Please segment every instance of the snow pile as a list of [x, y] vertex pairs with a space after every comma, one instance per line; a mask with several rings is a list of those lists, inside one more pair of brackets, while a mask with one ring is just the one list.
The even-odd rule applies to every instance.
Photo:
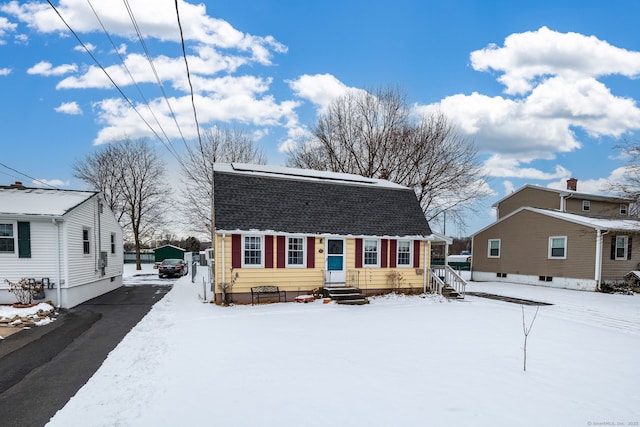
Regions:
[[[503, 284], [470, 284], [469, 290], [488, 292], [501, 291], [511, 296], [554, 303], [541, 308], [527, 341], [527, 372], [523, 372], [522, 306], [515, 304], [469, 296], [463, 301], [448, 301], [436, 296], [388, 296], [373, 299], [370, 305], [356, 306], [325, 304], [320, 300], [306, 304], [285, 303], [254, 306], [221, 307], [200, 303], [201, 277], [193, 285], [188, 275], [176, 281], [172, 290], [152, 308], [148, 315], [128, 334], [89, 381], [50, 422], [48, 426], [147, 426], [151, 425], [298, 426], [356, 425], [379, 426], [457, 425], [528, 426], [580, 426], [608, 422], [640, 422], [640, 389], [637, 385], [640, 342], [640, 298]], [[536, 307], [524, 307], [527, 326]]]

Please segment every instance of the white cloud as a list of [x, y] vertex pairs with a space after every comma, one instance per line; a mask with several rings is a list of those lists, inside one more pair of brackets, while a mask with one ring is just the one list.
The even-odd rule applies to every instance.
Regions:
[[83, 43], [83, 45], [78, 45], [74, 47], [74, 51], [82, 52], [86, 52], [88, 50], [89, 52], [93, 52], [96, 48], [96, 46], [91, 43], [87, 42], [88, 43]]
[[57, 113], [58, 112], [71, 115], [80, 115], [82, 114], [82, 110], [76, 102], [66, 102], [68, 103], [63, 103], [59, 106], [54, 109]]
[[15, 44], [27, 46], [29, 43], [29, 36], [25, 34], [19, 34], [15, 36], [14, 39]]
[[6, 76], [8, 75], [13, 71], [9, 68], [0, 68], [0, 76]]
[[511, 181], [507, 180], [505, 180], [504, 182], [503, 180], [504, 191], [505, 189], [505, 194], [508, 195], [514, 192], [515, 191], [515, 187], [513, 183]]
[[311, 75], [305, 74], [297, 79], [288, 81], [290, 87], [298, 97], [308, 100], [317, 106], [321, 112], [324, 110], [337, 98], [344, 95], [349, 91], [354, 89], [345, 85], [331, 74], [321, 74]]
[[44, 187], [49, 186], [58, 188], [62, 187], [66, 187], [70, 185], [70, 183], [71, 182], [58, 179], [50, 179], [52, 180], [42, 178], [42, 179], [33, 180], [32, 183], [35, 187]]
[[6, 40], [2, 40], [6, 37], [7, 37], [8, 33], [15, 31], [17, 27], [17, 24], [13, 23], [12, 23], [5, 17], [0, 16], [0, 45], [5, 44], [6, 44]]
[[495, 177], [514, 178], [526, 179], [547, 180], [555, 179], [564, 177], [568, 177], [571, 173], [567, 169], [560, 165], [556, 165], [554, 172], [551, 173], [542, 171], [534, 168], [522, 167], [522, 162], [517, 159], [505, 157], [500, 154], [493, 154], [490, 158], [486, 160], [483, 166], [489, 176]]
[[493, 45], [471, 53], [471, 62], [474, 69], [480, 71], [496, 71], [504, 73], [497, 79], [506, 87], [505, 91], [509, 94], [524, 94], [534, 87], [537, 79], [543, 79], [547, 76], [559, 75], [568, 78], [596, 77], [608, 75], [621, 75], [632, 77], [640, 76], [640, 52], [633, 52], [613, 46], [595, 37], [572, 32], [564, 33], [554, 31], [542, 26], [539, 30], [513, 34], [505, 38], [504, 47]]
[[[625, 166], [614, 169], [607, 177], [594, 179], [578, 180], [577, 187], [577, 191], [580, 192], [594, 194], [611, 194], [611, 185], [617, 183], [625, 182], [629, 173], [626, 166]], [[554, 189], [563, 190], [567, 188], [566, 183], [566, 179], [570, 177], [568, 174], [565, 178], [549, 183], [547, 186]]]
[[44, 61], [42, 61], [27, 70], [27, 73], [32, 75], [53, 76], [58, 76], [70, 73], [71, 72], [77, 71], [77, 65], [73, 64], [66, 64], [54, 67], [53, 67], [51, 63]]

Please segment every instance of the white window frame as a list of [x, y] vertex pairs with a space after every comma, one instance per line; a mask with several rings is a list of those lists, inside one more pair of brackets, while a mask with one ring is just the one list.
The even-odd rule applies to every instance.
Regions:
[[590, 201], [588, 200], [583, 200], [582, 203], [582, 211], [588, 212], [589, 210], [590, 212]]
[[[548, 242], [548, 259], [566, 259], [567, 257], [568, 244], [568, 240], [567, 236], [550, 236]], [[558, 239], [562, 239], [564, 242], [563, 249], [563, 256], [555, 256], [552, 254], [553, 246], [553, 241]]]
[[628, 215], [628, 206], [625, 204], [620, 204], [620, 214], [623, 215]]
[[110, 254], [115, 255], [116, 253], [116, 233], [111, 233], [110, 236]]
[[[91, 229], [87, 227], [83, 227], [82, 230], [82, 237], [81, 235], [82, 243], [82, 251], [83, 255], [91, 255]], [[87, 239], [85, 239], [85, 238], [85, 233], [86, 231]], [[86, 247], [87, 249], [84, 248]]]
[[[265, 248], [264, 242], [265, 240], [263, 235], [247, 234], [242, 236], [242, 268], [264, 268]], [[247, 238], [253, 239], [257, 238], [260, 244], [260, 263], [246, 263], [247, 242]]]
[[11, 239], [13, 240], [13, 251], [0, 251], [0, 256], [16, 255], [18, 250], [17, 231], [17, 222], [13, 221], [4, 221], [0, 223], [2, 225], [11, 225], [12, 236], [4, 236], [0, 238], [8, 240]]
[[[286, 268], [305, 268], [306, 266], [306, 237], [302, 236], [287, 236], [286, 241]], [[298, 264], [290, 264], [290, 253], [291, 249], [290, 245], [292, 239], [302, 239], [302, 263]]]
[[[489, 258], [500, 258], [501, 254], [501, 239], [488, 239], [488, 243], [487, 256]], [[493, 242], [498, 242], [498, 254], [496, 255], [492, 255], [491, 252], [492, 247], [491, 243]]]
[[[380, 239], [363, 239], [362, 255], [363, 259], [362, 260], [362, 264], [364, 268], [370, 268], [379, 267], [380, 263]], [[375, 242], [376, 248], [376, 260], [375, 264], [371, 263], [367, 263], [367, 253], [371, 253], [372, 251], [367, 252], [367, 242]]]
[[[622, 236], [615, 236], [615, 255], [614, 259], [617, 260], [627, 260], [628, 254], [628, 241], [629, 236], [624, 235]], [[623, 256], [619, 256], [618, 253], [619, 246], [618, 245], [618, 239], [621, 239], [623, 243]]]
[[[413, 240], [398, 240], [396, 247], [396, 266], [400, 268], [409, 268], [413, 267]], [[408, 244], [408, 258], [406, 264], [400, 264], [400, 246], [402, 242]]]

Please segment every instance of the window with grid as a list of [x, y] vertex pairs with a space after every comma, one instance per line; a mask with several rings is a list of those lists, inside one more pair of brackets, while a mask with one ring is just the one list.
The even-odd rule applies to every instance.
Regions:
[[493, 258], [499, 258], [500, 256], [500, 249], [501, 243], [500, 239], [490, 239], [488, 242], [488, 257]]
[[364, 241], [364, 266], [378, 266], [378, 240], [368, 239]]
[[288, 240], [287, 263], [290, 266], [303, 266], [305, 257], [304, 256], [305, 239], [302, 237], [289, 237]]
[[398, 241], [397, 246], [397, 266], [410, 266], [412, 261], [411, 252], [411, 241]]
[[4, 224], [0, 224], [0, 253], [15, 253], [15, 248], [14, 229], [12, 224], [2, 223]]
[[262, 236], [244, 236], [244, 264], [257, 266], [262, 264]]
[[83, 253], [86, 254], [90, 254], [90, 236], [89, 229], [83, 229], [82, 233], [83, 239]]
[[617, 260], [622, 259], [626, 260], [627, 258], [628, 240], [628, 236], [616, 236], [615, 245], [615, 259]]
[[566, 255], [567, 237], [565, 236], [553, 236], [549, 238], [549, 258], [558, 258], [565, 259]]
[[583, 204], [582, 209], [584, 211], [590, 211], [590, 201], [588, 200], [583, 200]]

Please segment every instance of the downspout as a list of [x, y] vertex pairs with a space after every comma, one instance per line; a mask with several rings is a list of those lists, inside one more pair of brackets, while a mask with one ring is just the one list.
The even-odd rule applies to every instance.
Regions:
[[56, 294], [57, 308], [59, 309], [61, 306], [61, 258], [60, 254], [61, 250], [60, 227], [62, 220], [54, 218], [52, 220], [56, 226], [56, 241], [57, 245], [56, 252]]
[[[221, 258], [221, 293], [222, 299], [221, 303], [224, 304], [226, 300], [225, 289], [225, 240], [226, 234], [224, 233], [222, 234], [221, 247], [221, 253], [222, 251]], [[214, 294], [214, 298], [215, 300], [215, 296]]]
[[426, 294], [427, 290], [427, 273], [428, 275], [427, 266], [427, 256], [428, 250], [430, 246], [430, 241], [425, 241], [424, 244], [424, 255], [423, 276], [423, 293]]
[[601, 232], [603, 231], [597, 228], [596, 243], [596, 253], [595, 258], [596, 256], [595, 263], [594, 279], [596, 282], [596, 291], [600, 290], [602, 271], [603, 236], [609, 233], [609, 231]]

